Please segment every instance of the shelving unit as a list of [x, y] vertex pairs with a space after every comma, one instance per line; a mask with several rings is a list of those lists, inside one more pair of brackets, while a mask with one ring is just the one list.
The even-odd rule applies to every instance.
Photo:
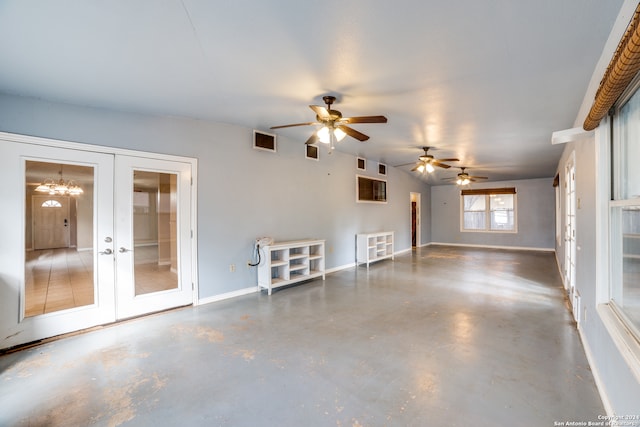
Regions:
[[312, 279], [321, 276], [325, 281], [325, 273], [324, 240], [300, 240], [298, 241], [278, 242], [260, 249], [263, 253], [264, 259], [258, 267], [258, 286], [263, 289], [267, 289], [270, 296], [274, 288]]
[[356, 264], [366, 264], [369, 269], [369, 263], [389, 258], [394, 259], [394, 232], [379, 232], [377, 233], [373, 233], [357, 234], [356, 239]]

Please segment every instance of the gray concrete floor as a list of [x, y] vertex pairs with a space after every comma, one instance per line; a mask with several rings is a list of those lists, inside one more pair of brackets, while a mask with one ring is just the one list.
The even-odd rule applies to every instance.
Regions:
[[73, 426], [77, 425], [142, 426], [553, 426], [555, 422], [596, 420], [604, 411], [576, 329], [567, 308], [553, 253], [443, 247], [427, 247], [389, 260], [328, 275], [326, 281], [318, 280], [275, 291], [270, 298], [264, 292], [134, 320], [0, 356], [0, 426]]

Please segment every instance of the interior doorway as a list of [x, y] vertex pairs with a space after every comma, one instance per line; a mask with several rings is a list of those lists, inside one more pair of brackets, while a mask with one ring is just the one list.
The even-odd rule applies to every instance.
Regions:
[[421, 194], [416, 192], [411, 192], [410, 195], [411, 228], [411, 235], [412, 247], [417, 247], [421, 246], [421, 208], [420, 210], [421, 202]]

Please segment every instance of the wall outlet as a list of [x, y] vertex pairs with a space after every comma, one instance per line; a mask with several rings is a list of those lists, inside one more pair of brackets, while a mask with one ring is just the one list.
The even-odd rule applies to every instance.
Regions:
[[229, 271], [233, 273], [234, 272], [236, 271], [236, 265], [234, 264], [230, 264], [229, 269]]

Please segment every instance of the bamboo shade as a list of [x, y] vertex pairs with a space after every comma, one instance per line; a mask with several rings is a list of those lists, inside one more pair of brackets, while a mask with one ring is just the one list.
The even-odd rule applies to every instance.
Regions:
[[507, 187], [505, 188], [497, 188], [475, 189], [466, 189], [461, 191], [461, 195], [481, 195], [504, 194], [516, 194], [516, 187]]
[[608, 66], [598, 89], [591, 109], [583, 125], [584, 130], [589, 131], [595, 129], [599, 124], [602, 119], [624, 91], [640, 69], [640, 4], [639, 4]]

